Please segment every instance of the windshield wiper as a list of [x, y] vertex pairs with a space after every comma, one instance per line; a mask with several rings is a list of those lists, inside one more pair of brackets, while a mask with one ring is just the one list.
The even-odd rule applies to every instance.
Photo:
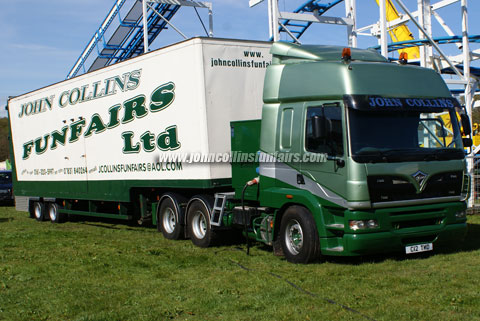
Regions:
[[361, 150], [356, 153], [355, 152], [355, 156], [358, 156], [362, 158], [366, 158], [366, 162], [367, 161], [371, 163], [383, 162], [387, 162], [389, 161], [387, 153], [387, 150], [374, 148], [362, 148]]
[[461, 149], [453, 148], [440, 148], [438, 149], [429, 149], [428, 151], [424, 151], [429, 153], [425, 155], [424, 159], [425, 161], [434, 160], [445, 160], [463, 158], [464, 154], [462, 150]]
[[361, 149], [355, 153], [356, 156], [367, 157], [372, 156], [377, 159], [370, 159], [369, 162], [388, 162], [401, 160], [405, 155], [410, 156], [412, 155], [412, 152], [416, 152], [416, 150], [407, 148], [403, 148], [399, 149], [391, 148], [387, 149], [387, 148], [382, 149], [376, 148], [367, 147]]
[[364, 147], [352, 155], [361, 162], [375, 163], [384, 162], [415, 161], [436, 161], [443, 160], [460, 159], [464, 157], [463, 151], [461, 149], [453, 148], [417, 148], [419, 149], [411, 148], [390, 148], [392, 149], [382, 148]]

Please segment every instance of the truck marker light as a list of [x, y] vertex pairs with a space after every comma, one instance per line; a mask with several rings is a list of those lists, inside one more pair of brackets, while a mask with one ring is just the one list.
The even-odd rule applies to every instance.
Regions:
[[400, 52], [399, 60], [400, 64], [404, 65], [407, 64], [408, 60], [408, 53], [406, 52], [402, 52], [401, 54]]
[[351, 59], [351, 49], [347, 47], [348, 48], [343, 48], [342, 53], [342, 59], [345, 61], [350, 61]]
[[293, 199], [293, 195], [287, 194], [286, 197], [288, 199]]

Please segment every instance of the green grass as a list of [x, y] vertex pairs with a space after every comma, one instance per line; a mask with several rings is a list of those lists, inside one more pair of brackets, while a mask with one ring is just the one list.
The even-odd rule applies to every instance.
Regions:
[[441, 320], [469, 320], [480, 319], [480, 216], [469, 216], [469, 232], [463, 245], [426, 256], [386, 256], [355, 259], [329, 259], [325, 262], [307, 265], [295, 265], [273, 255], [270, 249], [258, 245], [252, 248], [250, 257], [238, 250], [239, 244], [202, 249], [194, 247], [189, 240], [181, 241], [167, 241], [153, 228], [130, 226], [121, 222], [80, 219], [62, 224], [40, 223], [11, 208], [0, 207], [0, 319], [11, 320], [274, 320]]

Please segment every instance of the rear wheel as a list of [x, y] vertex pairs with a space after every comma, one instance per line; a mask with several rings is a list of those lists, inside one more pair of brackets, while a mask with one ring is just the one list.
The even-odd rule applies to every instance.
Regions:
[[157, 227], [158, 231], [162, 232], [163, 236], [168, 239], [178, 240], [178, 239], [182, 238], [182, 234], [183, 228], [180, 222], [180, 215], [183, 215], [180, 211], [176, 206], [172, 198], [168, 197], [161, 202], [159, 209], [157, 220]]
[[34, 202], [33, 207], [33, 214], [34, 216], [37, 221], [43, 221], [46, 219], [46, 215], [45, 206], [43, 202]]
[[294, 263], [308, 263], [317, 259], [320, 253], [320, 246], [318, 234], [315, 222], [311, 213], [306, 209], [300, 206], [292, 206], [287, 209], [282, 218], [280, 232], [280, 239], [283, 251], [287, 261]]
[[61, 223], [65, 221], [65, 214], [61, 213], [60, 213], [59, 209], [60, 209], [59, 205], [55, 203], [51, 203], [49, 204], [48, 205], [48, 214], [52, 223]]
[[187, 219], [188, 232], [193, 244], [197, 246], [205, 248], [209, 246], [212, 239], [212, 233], [210, 223], [210, 212], [208, 207], [203, 201], [199, 200], [194, 200], [190, 206], [188, 210]]

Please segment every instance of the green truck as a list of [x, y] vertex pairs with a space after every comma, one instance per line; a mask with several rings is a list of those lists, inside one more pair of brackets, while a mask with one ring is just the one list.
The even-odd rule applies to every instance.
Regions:
[[443, 243], [460, 243], [466, 231], [466, 204], [470, 182], [466, 167], [464, 147], [471, 145], [471, 139], [461, 137], [470, 134], [469, 120], [439, 75], [432, 70], [388, 61], [375, 51], [340, 47], [203, 38], [195, 38], [9, 100], [8, 107], [11, 130], [14, 188], [18, 209], [27, 211], [38, 220], [64, 221], [70, 215], [84, 215], [152, 222], [167, 239], [190, 238], [196, 246], [208, 247], [221, 230], [238, 229], [249, 239], [271, 245], [275, 254], [284, 255], [289, 262], [308, 263], [323, 255], [350, 256], [390, 252], [418, 253], [432, 250]]

